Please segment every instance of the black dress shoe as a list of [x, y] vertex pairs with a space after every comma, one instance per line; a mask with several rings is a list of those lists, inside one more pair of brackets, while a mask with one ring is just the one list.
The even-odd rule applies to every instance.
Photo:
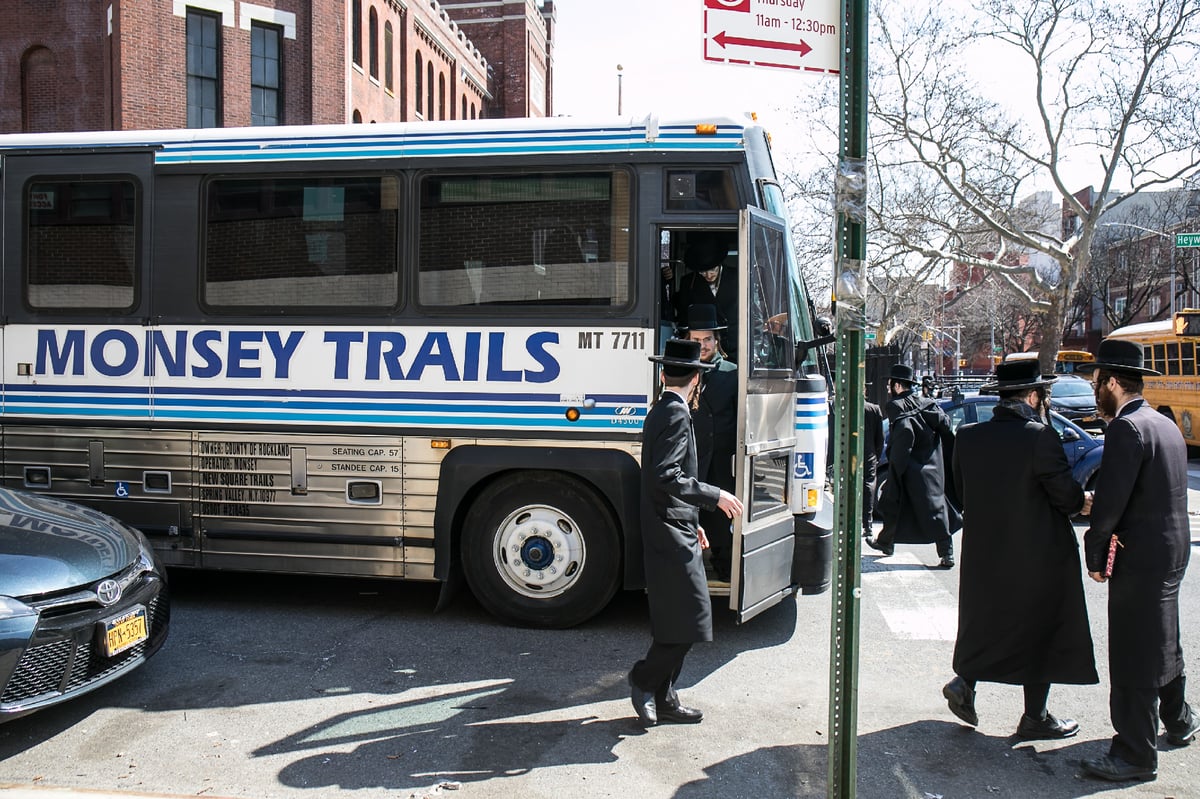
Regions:
[[626, 677], [630, 687], [630, 695], [632, 703], [640, 724], [645, 727], [654, 726], [658, 721], [654, 692], [641, 690], [634, 682], [631, 673]]
[[1189, 745], [1194, 739], [1197, 732], [1200, 731], [1200, 717], [1193, 712], [1187, 725], [1180, 730], [1174, 731], [1168, 728], [1166, 738], [1168, 743], [1173, 746], [1183, 747]]
[[955, 565], [955, 561], [953, 556], [949, 556], [942, 557], [939, 562], [938, 568], [945, 569], [952, 569]]
[[702, 711], [676, 704], [672, 705], [662, 704], [657, 707], [657, 718], [659, 723], [669, 723], [692, 724], [701, 722], [703, 715]]
[[944, 686], [942, 692], [947, 701], [950, 711], [961, 720], [972, 726], [978, 726], [978, 717], [974, 707], [975, 692], [962, 677], [957, 676]]
[[1022, 715], [1016, 733], [1018, 737], [1027, 740], [1052, 740], [1069, 738], [1079, 733], [1079, 725], [1075, 720], [1069, 719], [1059, 720], [1048, 712], [1042, 720], [1026, 714]]
[[1139, 780], [1144, 781], [1155, 780], [1157, 776], [1157, 768], [1138, 766], [1116, 757], [1107, 755], [1097, 758], [1086, 758], [1081, 761], [1081, 766], [1086, 774], [1110, 781], [1124, 781]]
[[881, 552], [886, 556], [892, 556], [894, 552], [894, 547], [887, 547], [880, 544], [878, 542], [873, 536], [865, 536], [865, 543], [871, 548]]

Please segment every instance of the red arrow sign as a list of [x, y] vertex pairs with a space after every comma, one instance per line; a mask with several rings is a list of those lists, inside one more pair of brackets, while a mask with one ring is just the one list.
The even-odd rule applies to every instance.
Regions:
[[802, 58], [813, 49], [802, 40], [797, 43], [745, 38], [729, 36], [723, 31], [712, 38], [724, 49], [727, 45], [755, 47], [780, 50], [797, 51]]

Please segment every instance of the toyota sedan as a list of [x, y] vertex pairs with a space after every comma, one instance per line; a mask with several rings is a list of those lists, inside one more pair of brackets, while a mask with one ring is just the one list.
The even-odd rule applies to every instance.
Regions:
[[123, 676], [137, 668], [163, 644], [169, 627], [169, 597], [164, 573], [142, 533], [98, 511], [45, 496], [0, 488], [0, 722], [71, 699]]

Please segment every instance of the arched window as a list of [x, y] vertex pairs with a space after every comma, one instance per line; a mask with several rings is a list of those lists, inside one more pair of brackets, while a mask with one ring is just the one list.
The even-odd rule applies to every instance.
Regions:
[[378, 80], [379, 76], [379, 61], [378, 52], [379, 48], [378, 33], [378, 17], [376, 9], [372, 6], [369, 10], [369, 16], [368, 31], [369, 39], [368, 43], [369, 63], [369, 76]]
[[390, 21], [385, 23], [383, 40], [384, 52], [384, 84], [386, 89], [390, 92], [394, 91], [394, 83], [393, 74], [394, 70], [393, 53], [393, 29]]
[[470, 107], [470, 119], [477, 119], [476, 111], [476, 107], [473, 101]]
[[54, 99], [56, 95], [56, 73], [53, 52], [41, 46], [33, 46], [21, 58], [21, 96], [22, 132], [43, 132], [55, 130]]
[[419, 51], [415, 55], [415, 67], [414, 71], [415, 81], [415, 90], [414, 94], [415, 100], [415, 110], [417, 114], [423, 114], [423, 99], [422, 84], [423, 78], [422, 57]]
[[351, 7], [351, 15], [352, 57], [353, 63], [361, 67], [363, 62], [362, 55], [362, 0], [352, 0]]
[[427, 65], [427, 97], [428, 119], [435, 119], [435, 97], [434, 74], [434, 67], [431, 61]]
[[353, 123], [359, 124], [362, 123], [362, 116], [360, 111], [356, 109], [353, 112], [352, 119]]
[[461, 119], [466, 120], [468, 117], [468, 110], [467, 99], [464, 95], [461, 99]]
[[446, 89], [445, 74], [439, 74], [439, 106], [439, 119], [447, 119], [446, 106]]

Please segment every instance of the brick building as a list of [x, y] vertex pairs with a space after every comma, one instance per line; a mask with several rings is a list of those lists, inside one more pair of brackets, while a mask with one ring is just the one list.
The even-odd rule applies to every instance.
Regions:
[[552, 115], [552, 54], [555, 13], [552, 0], [495, 0], [485, 3], [450, 0], [166, 0], [5, 0], [0, 12], [0, 133], [435, 120]]

